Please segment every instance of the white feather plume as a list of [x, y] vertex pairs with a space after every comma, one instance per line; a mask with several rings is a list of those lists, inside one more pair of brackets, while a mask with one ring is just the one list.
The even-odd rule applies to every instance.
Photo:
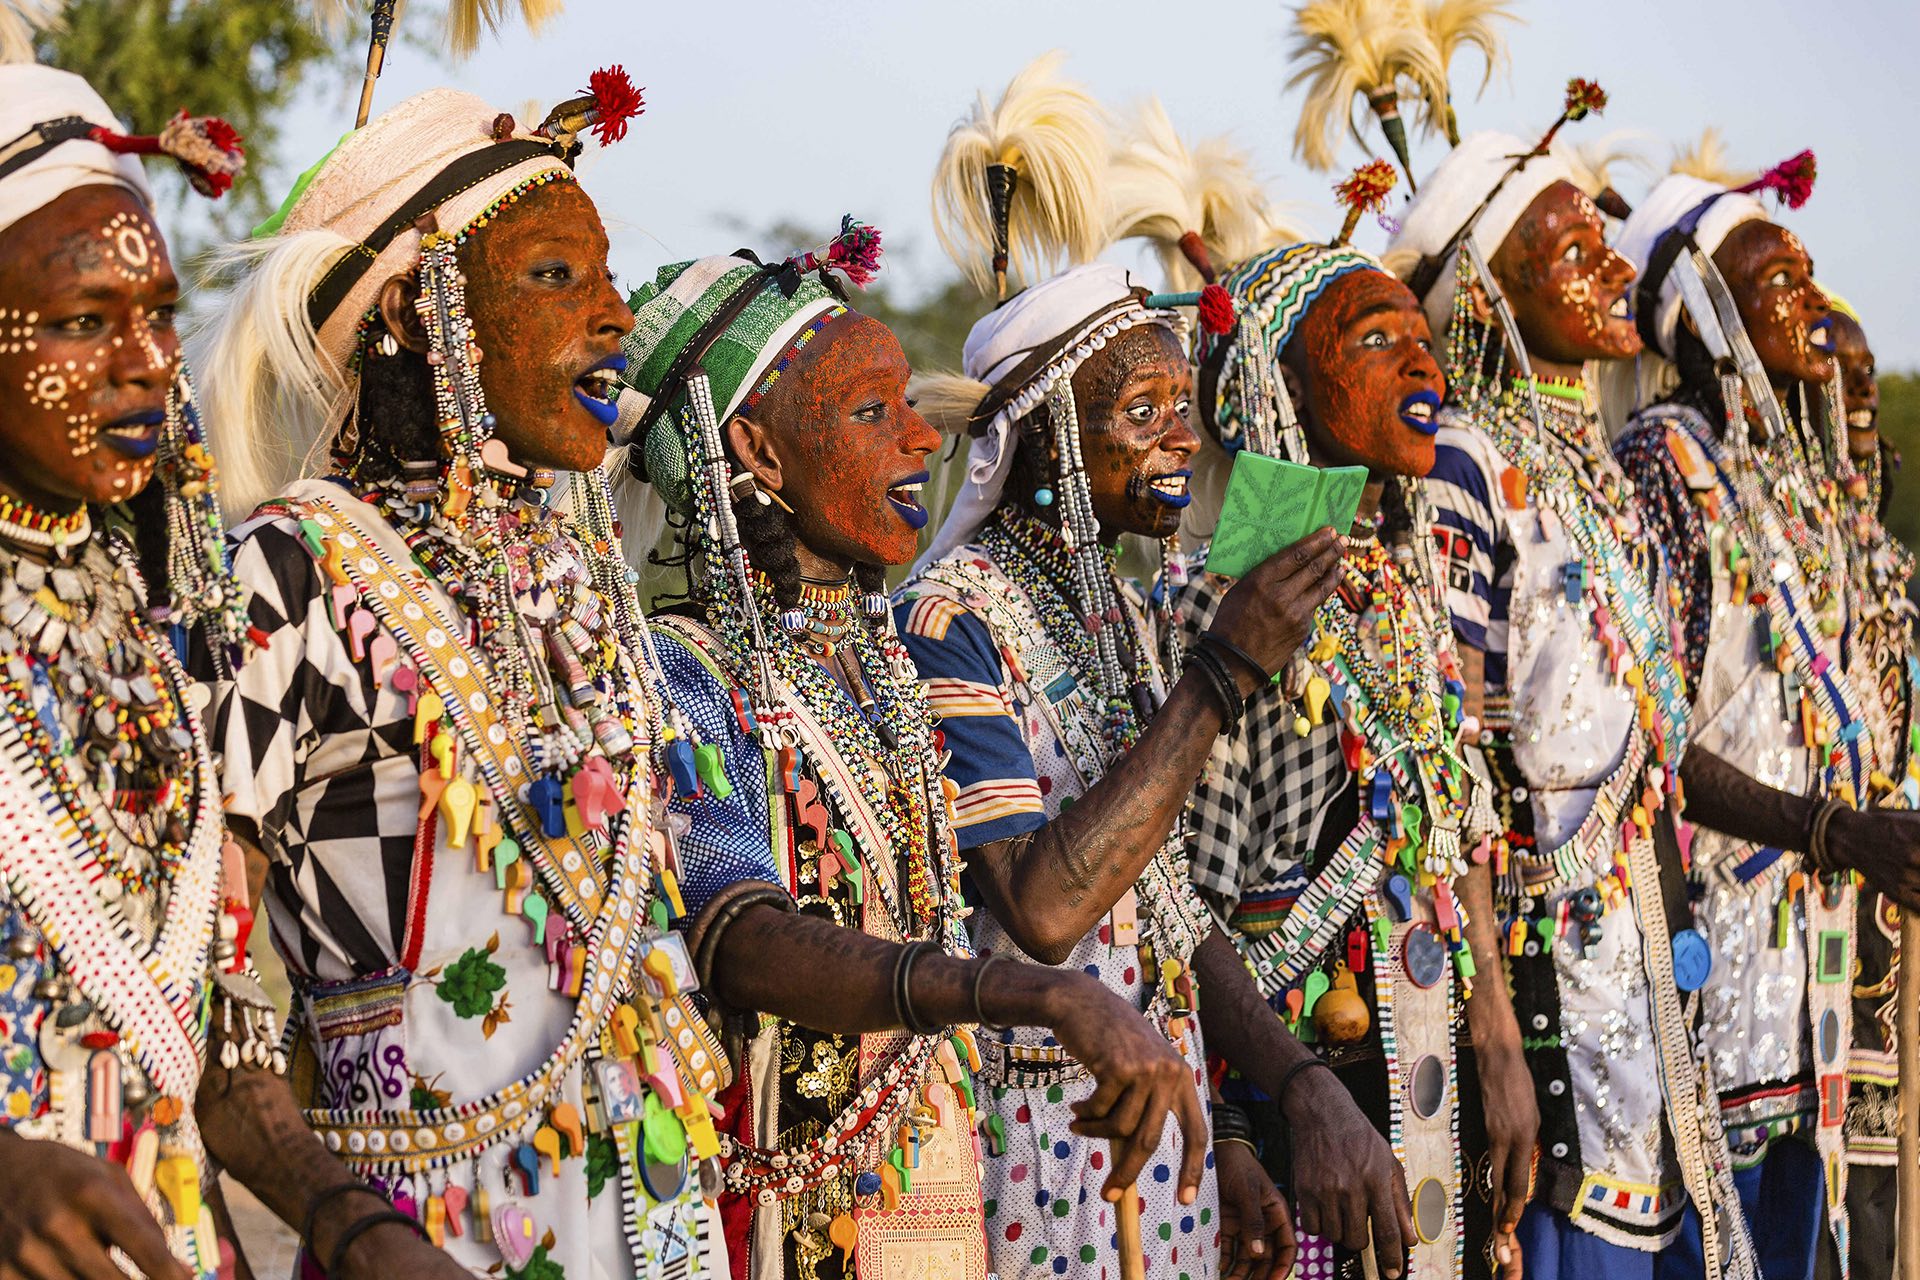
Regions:
[[64, 0], [0, 0], [0, 64], [30, 64], [36, 61], [33, 39], [41, 32], [57, 32], [63, 28]]

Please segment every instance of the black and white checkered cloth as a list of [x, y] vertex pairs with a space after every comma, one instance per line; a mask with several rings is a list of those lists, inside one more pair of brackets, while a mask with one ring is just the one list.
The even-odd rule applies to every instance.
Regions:
[[420, 797], [412, 718], [405, 695], [388, 685], [375, 686], [369, 664], [355, 663], [331, 621], [327, 582], [289, 519], [262, 520], [236, 530], [235, 572], [251, 591], [250, 620], [269, 640], [229, 683], [217, 686], [212, 724], [232, 813], [256, 821], [271, 865], [267, 891], [280, 918], [299, 922], [297, 930], [276, 929], [280, 942], [298, 948], [289, 959], [312, 976], [329, 981], [391, 968], [401, 961]]
[[[1340, 750], [1338, 726], [1331, 718], [1302, 738], [1294, 730], [1297, 709], [1271, 687], [1250, 698], [1246, 715], [1233, 732], [1218, 737], [1196, 791], [1188, 825], [1192, 880], [1228, 913], [1244, 894], [1255, 889], [1304, 886], [1304, 868], [1331, 805], [1347, 787], [1348, 775]], [[1177, 598], [1182, 641], [1189, 646], [1210, 626], [1224, 594], [1225, 583], [1194, 568]]]

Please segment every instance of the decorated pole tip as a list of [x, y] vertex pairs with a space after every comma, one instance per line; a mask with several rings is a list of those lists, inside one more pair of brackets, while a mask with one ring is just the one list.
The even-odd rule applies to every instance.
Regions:
[[1737, 193], [1754, 194], [1770, 191], [1789, 209], [1796, 210], [1804, 205], [1812, 193], [1817, 173], [1815, 154], [1810, 150], [1804, 150], [1794, 156], [1769, 169], [1753, 181], [1733, 189]]
[[217, 117], [194, 117], [181, 110], [158, 135], [126, 135], [98, 126], [90, 130], [89, 137], [116, 154], [165, 155], [176, 161], [192, 187], [201, 195], [216, 200], [231, 189], [235, 177], [245, 166], [243, 139], [229, 123]]
[[1181, 293], [1154, 293], [1147, 296], [1142, 304], [1151, 310], [1169, 310], [1173, 308], [1189, 306], [1197, 308], [1201, 329], [1207, 334], [1217, 336], [1225, 334], [1232, 329], [1236, 316], [1234, 300], [1227, 289], [1216, 283], [1208, 283], [1201, 290]]
[[580, 132], [591, 130], [602, 147], [624, 139], [630, 121], [644, 113], [645, 105], [642, 91], [634, 85], [622, 65], [617, 64], [592, 72], [586, 90], [552, 109], [534, 133], [572, 146]]
[[1603, 112], [1608, 100], [1605, 90], [1595, 81], [1574, 77], [1569, 80], [1566, 90], [1564, 112], [1568, 121], [1579, 121], [1591, 112]]
[[1383, 216], [1387, 198], [1397, 183], [1398, 175], [1390, 162], [1374, 159], [1356, 169], [1344, 180], [1334, 186], [1334, 194], [1347, 211], [1341, 230], [1331, 244], [1337, 246], [1347, 244], [1362, 215], [1371, 213], [1382, 220], [1382, 224], [1392, 230], [1391, 223]]
[[1607, 94], [1597, 82], [1574, 76], [1567, 83], [1562, 112], [1530, 154], [1535, 156], [1545, 154], [1558, 131], [1568, 122], [1582, 120], [1589, 114], [1602, 112], [1607, 104]]
[[848, 214], [843, 216], [839, 233], [823, 245], [786, 259], [801, 274], [817, 271], [838, 270], [856, 286], [864, 289], [877, 275], [882, 253], [880, 230], [862, 222]]

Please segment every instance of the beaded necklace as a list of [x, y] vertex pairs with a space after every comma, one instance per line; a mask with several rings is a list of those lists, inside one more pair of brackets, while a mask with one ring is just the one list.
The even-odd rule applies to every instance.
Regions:
[[149, 894], [169, 880], [184, 854], [193, 787], [180, 781], [194, 746], [183, 709], [184, 686], [170, 679], [161, 656], [162, 644], [145, 623], [130, 558], [120, 546], [89, 538], [72, 564], [45, 565], [0, 546], [0, 652], [6, 653], [3, 701], [98, 860], [113, 874], [113, 893]]
[[53, 548], [64, 560], [68, 548], [86, 543], [92, 531], [89, 511], [83, 504], [67, 515], [41, 511], [6, 494], [0, 493], [0, 537], [19, 546]]

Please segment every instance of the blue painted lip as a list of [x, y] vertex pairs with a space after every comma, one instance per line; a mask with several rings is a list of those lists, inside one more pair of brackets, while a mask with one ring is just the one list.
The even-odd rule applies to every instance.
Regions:
[[611, 427], [618, 420], [619, 412], [617, 404], [590, 396], [575, 386], [573, 393], [577, 401], [584, 407], [604, 426]]
[[[1186, 507], [1192, 500], [1192, 493], [1190, 483], [1192, 473], [1190, 469], [1182, 468], [1153, 477], [1146, 484], [1148, 494], [1163, 505], [1177, 509]], [[1183, 478], [1189, 481], [1188, 487], [1180, 494], [1170, 494], [1162, 492], [1153, 486], [1157, 481], [1172, 478]]]
[[1810, 346], [1824, 353], [1832, 353], [1834, 349], [1834, 342], [1831, 317], [1827, 317], [1809, 327], [1808, 334]]
[[[1438, 393], [1424, 389], [1411, 394], [1404, 399], [1399, 410], [1400, 419], [1407, 425], [1422, 434], [1430, 436], [1435, 435], [1440, 427], [1439, 414], [1442, 403]], [[1409, 411], [1415, 406], [1426, 406], [1430, 412], [1423, 418]]]
[[892, 490], [905, 485], [928, 483], [931, 474], [924, 470], [899, 480], [888, 489], [887, 500], [899, 515], [917, 532], [929, 524], [930, 512], [916, 500], [902, 500], [893, 496]]
[[604, 369], [610, 369], [617, 373], [624, 372], [628, 366], [628, 361], [624, 354], [617, 352], [603, 359], [587, 372], [592, 372]]
[[[98, 437], [101, 442], [127, 458], [138, 460], [150, 457], [156, 452], [159, 444], [159, 428], [165, 419], [164, 411], [159, 408], [127, 415], [108, 424], [102, 429]], [[141, 427], [143, 432], [138, 435], [117, 434], [118, 429]]]

